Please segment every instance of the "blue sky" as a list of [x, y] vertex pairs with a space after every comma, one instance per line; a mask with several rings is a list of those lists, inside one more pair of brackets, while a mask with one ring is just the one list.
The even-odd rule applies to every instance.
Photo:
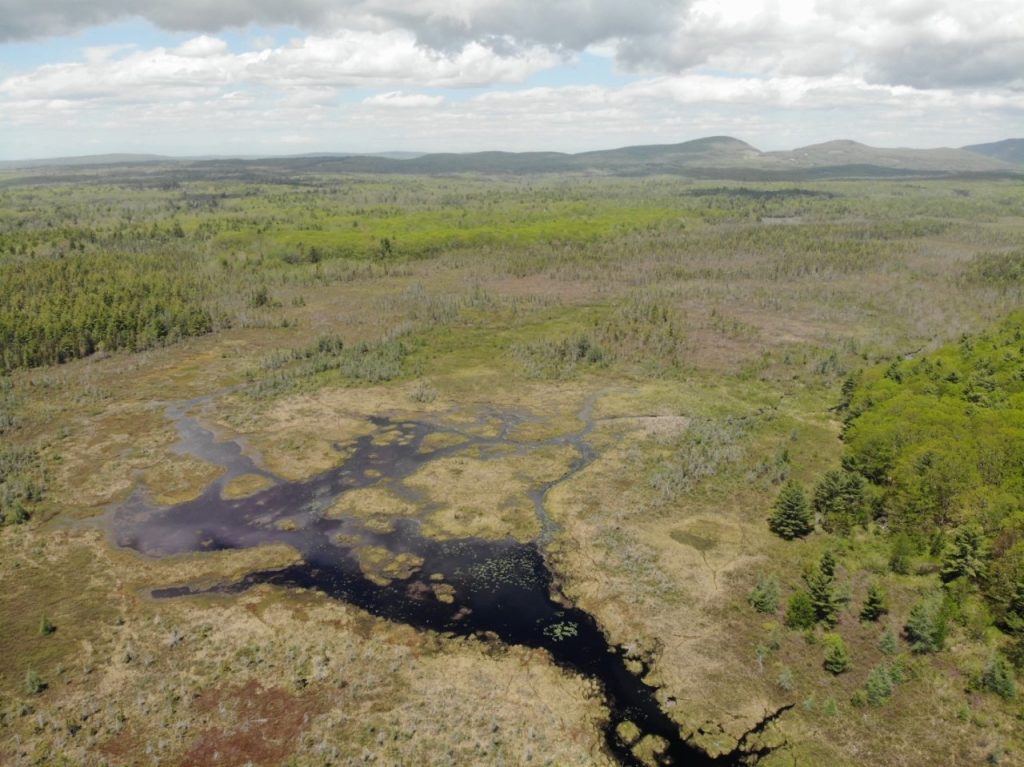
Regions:
[[172, 154], [278, 154], [314, 151], [464, 151], [484, 149], [581, 151], [627, 144], [683, 141], [708, 135], [733, 135], [764, 149], [781, 149], [843, 137], [881, 146], [954, 146], [1024, 135], [1024, 7], [1016, 0], [992, 0], [972, 5], [941, 0], [869, 0], [849, 8], [828, 0], [636, 0], [628, 5], [608, 0], [292, 0], [288, 2], [227, 0], [215, 6], [192, 0], [166, 0], [157, 6], [137, 0], [35, 0], [0, 0], [0, 160], [127, 151]]

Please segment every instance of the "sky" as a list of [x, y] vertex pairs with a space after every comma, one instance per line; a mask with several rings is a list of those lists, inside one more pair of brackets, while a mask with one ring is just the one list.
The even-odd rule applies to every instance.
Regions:
[[441, 0], [0, 0], [0, 160], [119, 152], [256, 155], [334, 152], [524, 150], [582, 151], [635, 144], [674, 143], [712, 135], [732, 135], [767, 151], [844, 138], [878, 146], [956, 146], [1024, 136], [1024, 2], [1018, 0]]

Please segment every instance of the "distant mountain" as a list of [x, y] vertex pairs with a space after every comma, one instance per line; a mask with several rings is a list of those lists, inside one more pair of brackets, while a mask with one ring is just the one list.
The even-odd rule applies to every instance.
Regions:
[[1007, 170], [1006, 164], [997, 159], [983, 157], [962, 149], [947, 149], [876, 148], [849, 140], [837, 140], [782, 152], [768, 152], [761, 156], [762, 161], [782, 167], [799, 168], [820, 168], [832, 166], [871, 166], [884, 169], [920, 172], [983, 172]]
[[148, 163], [173, 161], [175, 158], [163, 155], [147, 154], [113, 153], [109, 154], [23, 160], [17, 161], [0, 161], [0, 169], [18, 169], [48, 167], [68, 167]]
[[1011, 164], [1024, 165], [1024, 139], [1008, 139], [997, 142], [964, 146], [964, 150], [1006, 162]]
[[[314, 171], [319, 173], [416, 174], [426, 175], [469, 174], [517, 175], [547, 173], [577, 173], [625, 176], [678, 175], [701, 179], [768, 180], [942, 176], [961, 174], [1019, 174], [1024, 172], [1024, 140], [1012, 140], [957, 149], [874, 148], [854, 141], [837, 140], [786, 151], [763, 152], [738, 138], [715, 136], [675, 144], [641, 145], [572, 154], [557, 152], [513, 152], [435, 153], [391, 152], [376, 154], [314, 153], [280, 157], [234, 157], [170, 158], [157, 155], [104, 155], [0, 164], [0, 169], [14, 169], [118, 165], [120, 174], [131, 174], [131, 164], [147, 164], [137, 174], [149, 173], [154, 162], [166, 167], [166, 174], [182, 180], [210, 176], [237, 179], [287, 179], [293, 174]], [[55, 176], [45, 182], [56, 183]]]

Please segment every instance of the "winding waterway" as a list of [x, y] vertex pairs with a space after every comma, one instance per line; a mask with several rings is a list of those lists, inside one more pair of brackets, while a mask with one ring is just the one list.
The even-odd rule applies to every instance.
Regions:
[[[462, 635], [494, 635], [505, 643], [545, 649], [558, 665], [599, 681], [609, 713], [604, 735], [609, 750], [623, 766], [642, 764], [616, 730], [622, 722], [633, 722], [643, 734], [656, 736], [665, 742], [659, 763], [675, 765], [734, 765], [756, 755], [743, 738], [732, 753], [714, 759], [682, 738], [678, 726], [659, 705], [654, 688], [641, 681], [648, 668], [633, 674], [636, 662], [621, 648], [610, 646], [596, 619], [564, 598], [542, 554], [557, 529], [547, 512], [545, 500], [550, 489], [574, 476], [597, 457], [587, 438], [593, 426], [591, 399], [579, 413], [583, 426], [575, 432], [539, 442], [512, 442], [507, 435], [520, 417], [510, 413], [488, 413], [502, 424], [495, 436], [480, 436], [478, 431], [419, 421], [371, 417], [374, 432], [337, 448], [344, 457], [336, 467], [302, 481], [285, 481], [260, 467], [233, 441], [220, 441], [189, 412], [199, 401], [172, 404], [166, 407], [180, 434], [177, 450], [223, 467], [225, 473], [196, 499], [170, 507], [158, 507], [140, 490], [109, 515], [109, 528], [116, 543], [151, 556], [285, 544], [299, 552], [301, 562], [282, 569], [253, 572], [237, 582], [202, 590], [186, 585], [154, 590], [157, 598], [180, 597], [205, 592], [239, 592], [259, 584], [314, 589], [386, 619], [423, 629]], [[490, 447], [527, 451], [554, 445], [570, 445], [578, 455], [562, 477], [529, 490], [542, 530], [534, 542], [472, 538], [441, 540], [422, 535], [417, 517], [398, 519], [389, 531], [369, 530], [360, 518], [327, 516], [325, 512], [346, 492], [382, 483], [410, 498], [415, 495], [401, 483], [431, 461], [469, 451], [485, 457]], [[394, 556], [409, 555], [418, 565], [410, 575], [385, 581], [368, 578], [359, 565], [358, 548], [380, 546]], [[245, 498], [223, 498], [225, 484], [244, 474], [260, 474], [274, 484]], [[431, 449], [425, 438], [436, 433], [458, 438], [458, 443]]]

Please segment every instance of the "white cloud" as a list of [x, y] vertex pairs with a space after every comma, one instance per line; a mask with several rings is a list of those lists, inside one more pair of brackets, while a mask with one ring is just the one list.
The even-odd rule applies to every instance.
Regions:
[[225, 54], [228, 49], [227, 43], [223, 40], [205, 35], [203, 35], [187, 41], [172, 51], [173, 55], [191, 58], [203, 58]]
[[698, 67], [713, 67], [736, 73], [771, 75], [858, 75], [883, 84], [925, 87], [970, 87], [1020, 84], [1024, 63], [1024, 4], [1017, 0], [860, 0], [665, 0], [405, 0], [222, 0], [214, 4], [201, 0], [89, 0], [0, 0], [0, 41], [55, 35], [129, 16], [142, 17], [163, 28], [211, 33], [230, 27], [292, 25], [329, 40], [357, 33], [403, 33], [434, 53], [459, 54], [477, 45], [506, 60], [535, 54], [538, 47], [558, 55], [598, 48], [612, 52], [622, 66], [655, 73], [675, 73]]
[[211, 94], [212, 89], [248, 83], [276, 88], [382, 86], [404, 83], [424, 87], [462, 87], [502, 82], [517, 83], [536, 71], [556, 65], [562, 59], [543, 48], [532, 48], [507, 57], [474, 42], [457, 51], [442, 53], [419, 46], [408, 32], [392, 31], [383, 33], [343, 32], [331, 37], [307, 37], [289, 46], [235, 54], [228, 51], [225, 41], [205, 36], [195, 38], [174, 49], [157, 48], [116, 57], [113, 50], [103, 49], [80, 62], [46, 65], [26, 74], [12, 76], [0, 82], [0, 94], [14, 100], [51, 99], [129, 101], [170, 99]]
[[[1024, 119], [1024, 4], [1017, 0], [861, 0], [633, 0], [292, 0], [221, 0], [164, 0], [159, 4], [132, 0], [0, 0], [0, 40], [58, 33], [128, 15], [139, 15], [165, 28], [202, 33], [179, 45], [144, 49], [130, 43], [85, 49], [80, 60], [35, 67], [0, 80], [0, 148], [23, 155], [22, 145], [72, 141], [94, 129], [121, 145], [137, 140], [158, 151], [187, 151], [189, 141], [205, 152], [263, 146], [265, 151], [300, 137], [310, 148], [363, 150], [408, 149], [558, 148], [571, 150], [649, 141], [676, 141], [714, 133], [732, 133], [769, 149], [843, 136], [879, 143], [960, 144], [1019, 134]], [[582, 51], [613, 60], [625, 84], [590, 83], [542, 88], [521, 86], [534, 74], [572, 61]], [[307, 31], [283, 47], [249, 29], [249, 50], [233, 51], [217, 30], [249, 24], [291, 24]], [[438, 89], [490, 88], [482, 94], [442, 97]]]
[[366, 98], [361, 102], [365, 105], [404, 108], [413, 108], [434, 107], [440, 105], [444, 100], [443, 96], [435, 95], [405, 93], [398, 91], [394, 91], [374, 95]]

